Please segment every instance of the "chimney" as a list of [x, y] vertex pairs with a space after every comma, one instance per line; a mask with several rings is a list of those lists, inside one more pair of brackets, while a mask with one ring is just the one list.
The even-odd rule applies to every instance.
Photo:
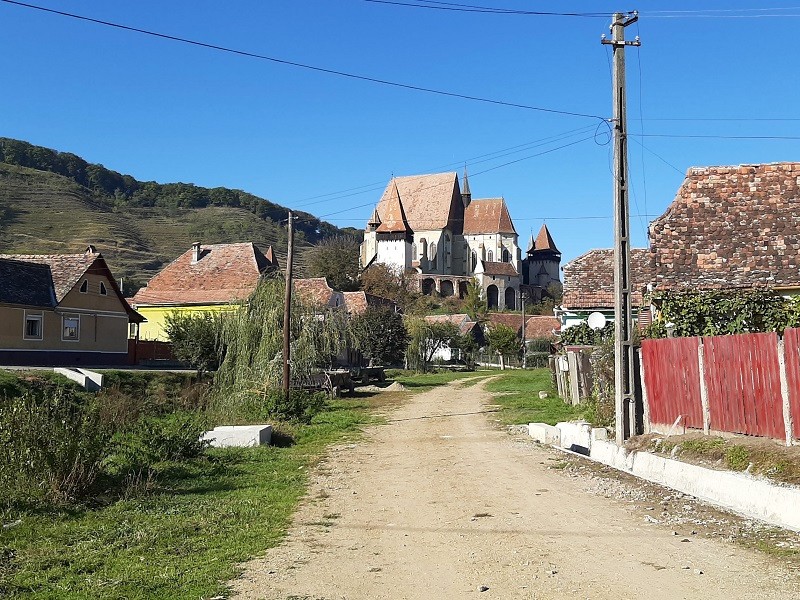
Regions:
[[201, 250], [201, 243], [199, 241], [192, 243], [192, 265], [198, 262], [200, 258]]

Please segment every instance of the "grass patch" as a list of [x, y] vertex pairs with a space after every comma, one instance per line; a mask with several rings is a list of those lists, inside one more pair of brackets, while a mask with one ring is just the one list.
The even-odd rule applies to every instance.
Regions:
[[[498, 393], [494, 401], [502, 407], [498, 415], [502, 423], [507, 425], [534, 422], [541, 422], [554, 425], [558, 422], [581, 418], [586, 407], [566, 404], [557, 394], [552, 384], [551, 373], [548, 369], [540, 369], [497, 371], [498, 377], [486, 384], [486, 389], [491, 392]], [[539, 391], [547, 392], [548, 397], [543, 399], [539, 398]]]
[[308, 469], [313, 466], [328, 444], [357, 437], [363, 424], [370, 422], [371, 397], [334, 401], [308, 424], [278, 425], [278, 435], [289, 442], [279, 446], [245, 449], [209, 450], [201, 458], [157, 464], [158, 476], [150, 484], [147, 493], [109, 501], [104, 505], [90, 503], [56, 507], [18, 505], [0, 510], [0, 523], [13, 525], [0, 530], [0, 598], [28, 599], [114, 598], [149, 599], [206, 598], [224, 593], [224, 582], [236, 575], [236, 565], [278, 544], [284, 535], [297, 504], [306, 489]]
[[394, 379], [410, 390], [416, 391], [426, 391], [453, 381], [473, 377], [478, 377], [479, 374], [472, 372], [464, 372], [442, 371], [437, 372], [420, 374], [409, 371], [399, 370], [388, 370], [386, 374], [388, 379]]

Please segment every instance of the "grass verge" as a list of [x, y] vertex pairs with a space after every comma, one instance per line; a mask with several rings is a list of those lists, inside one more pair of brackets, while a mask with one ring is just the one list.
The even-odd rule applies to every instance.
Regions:
[[[576, 407], [565, 403], [558, 395], [552, 384], [551, 374], [548, 369], [540, 369], [495, 371], [491, 374], [499, 376], [486, 384], [486, 390], [498, 394], [494, 399], [495, 403], [501, 406], [498, 419], [505, 425], [541, 422], [554, 425], [558, 422], [584, 417], [585, 406]], [[542, 399], [538, 396], [540, 391], [547, 392], [547, 397]]]
[[[151, 599], [206, 598], [225, 593], [225, 582], [236, 574], [236, 565], [281, 541], [298, 501], [305, 491], [307, 472], [329, 444], [357, 435], [362, 425], [370, 421], [370, 398], [362, 398], [337, 400], [307, 425], [284, 426], [275, 437], [285, 443], [280, 447], [209, 451], [200, 459], [158, 465], [159, 475], [147, 493], [103, 504], [50, 508], [6, 509], [0, 518], [5, 527], [0, 530], [0, 598], [70, 599], [143, 598]], [[147, 475], [143, 473], [143, 487], [147, 487]]]

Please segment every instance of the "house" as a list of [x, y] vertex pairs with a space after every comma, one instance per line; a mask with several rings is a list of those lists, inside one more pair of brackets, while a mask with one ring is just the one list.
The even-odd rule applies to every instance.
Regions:
[[292, 281], [293, 292], [301, 301], [319, 308], [337, 308], [345, 306], [345, 297], [344, 293], [331, 288], [324, 277], [313, 278], [297, 279]]
[[[478, 282], [491, 308], [514, 309], [518, 302], [520, 287], [523, 282], [521, 253], [518, 243], [518, 236], [504, 198], [472, 199], [468, 178], [465, 170], [461, 186], [456, 172], [397, 177], [390, 181], [367, 224], [361, 251], [361, 264], [365, 267], [376, 262], [386, 264], [399, 272], [414, 271], [423, 294], [465, 297], [468, 281]], [[558, 277], [558, 262], [552, 272]]]
[[[429, 315], [424, 317], [424, 320], [429, 323], [449, 323], [455, 326], [461, 336], [467, 335], [471, 335], [479, 347], [485, 345], [485, 339], [482, 328], [478, 322], [474, 321], [466, 314], [460, 314], [438, 315]], [[439, 361], [448, 362], [461, 359], [461, 349], [452, 349], [447, 345], [436, 350], [432, 358], [435, 361]]]
[[117, 365], [127, 363], [129, 330], [136, 328], [144, 319], [125, 300], [104, 258], [92, 245], [84, 253], [39, 255], [0, 255], [0, 364], [65, 366], [82, 365]]
[[526, 342], [536, 339], [544, 339], [555, 340], [557, 336], [560, 332], [561, 324], [560, 320], [556, 317], [551, 315], [534, 315], [527, 319], [525, 326], [525, 338]]
[[[569, 262], [563, 267], [564, 277], [562, 305], [554, 310], [561, 323], [561, 330], [586, 321], [589, 315], [594, 312], [602, 313], [610, 322], [614, 319], [614, 266], [612, 249], [594, 249]], [[653, 256], [650, 250], [642, 248], [633, 248], [630, 262], [632, 290], [631, 299], [634, 316], [642, 326], [650, 323], [650, 311], [644, 293], [654, 277]]]
[[397, 313], [399, 310], [397, 304], [391, 300], [378, 296], [367, 293], [363, 291], [356, 291], [352, 292], [343, 292], [345, 309], [349, 315], [359, 315], [363, 313], [370, 307], [381, 307], [390, 308]]
[[130, 303], [148, 320], [140, 329], [140, 339], [168, 341], [164, 328], [166, 317], [173, 313], [195, 314], [200, 313], [210, 313], [233, 309], [237, 303], [245, 300], [253, 293], [262, 277], [278, 268], [271, 245], [264, 254], [253, 243], [203, 244], [196, 242], [193, 246], [164, 268], [136, 293]]
[[709, 289], [761, 286], [773, 288], [787, 294], [797, 294], [800, 290], [800, 163], [780, 163], [731, 166], [696, 167], [689, 170], [672, 203], [663, 215], [651, 223], [649, 233], [654, 269], [653, 283], [656, 290]]

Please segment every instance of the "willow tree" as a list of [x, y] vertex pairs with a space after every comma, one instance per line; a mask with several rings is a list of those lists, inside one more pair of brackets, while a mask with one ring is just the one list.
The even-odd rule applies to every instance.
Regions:
[[[247, 302], [227, 318], [221, 332], [225, 356], [215, 378], [218, 403], [229, 414], [237, 415], [257, 413], [278, 416], [299, 417], [304, 410], [302, 395], [294, 395], [291, 408], [280, 404], [283, 367], [283, 347], [284, 281], [276, 278], [262, 280]], [[346, 315], [343, 311], [317, 307], [305, 303], [295, 295], [292, 301], [290, 331], [290, 361], [293, 387], [300, 387], [309, 380], [315, 370], [330, 367], [335, 357], [353, 341]]]

